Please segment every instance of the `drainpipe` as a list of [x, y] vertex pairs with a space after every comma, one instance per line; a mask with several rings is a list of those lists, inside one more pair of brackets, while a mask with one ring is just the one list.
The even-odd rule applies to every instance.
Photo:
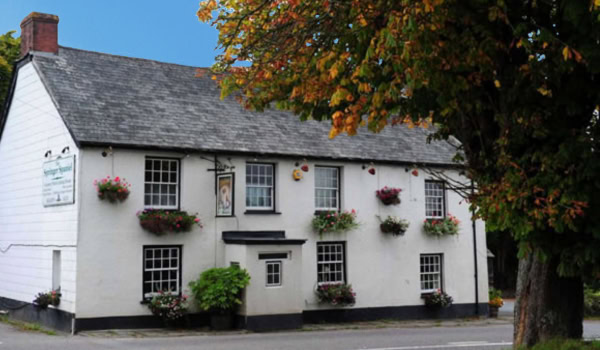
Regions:
[[[479, 297], [478, 292], [479, 294], [478, 281], [478, 264], [477, 249], [476, 226], [476, 222], [474, 217], [475, 213], [474, 209], [471, 210], [472, 217], [471, 221], [472, 221], [473, 244], [474, 264], [474, 270], [475, 292], [475, 315], [479, 315]], [[474, 192], [474, 185], [471, 179], [471, 194], [473, 198]]]

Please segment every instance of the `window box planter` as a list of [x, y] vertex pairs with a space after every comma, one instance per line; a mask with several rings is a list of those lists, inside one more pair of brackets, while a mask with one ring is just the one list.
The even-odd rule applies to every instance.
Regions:
[[59, 306], [60, 302], [61, 294], [59, 290], [53, 290], [49, 292], [40, 292], [33, 301], [33, 305], [38, 308], [42, 309], [46, 309], [50, 305], [55, 307]]
[[329, 304], [333, 306], [351, 306], [355, 304], [356, 298], [355, 300], [356, 295], [353, 291], [351, 285], [342, 283], [324, 283], [317, 286], [316, 293], [320, 304], [321, 303]]
[[168, 233], [181, 233], [190, 231], [194, 225], [202, 226], [199, 218], [195, 215], [189, 215], [187, 212], [174, 210], [175, 211], [150, 209], [146, 209], [137, 213], [138, 219], [139, 217], [141, 227], [148, 232], [158, 235], [162, 235]]
[[453, 298], [441, 290], [439, 289], [432, 293], [423, 295], [424, 303], [425, 301], [425, 306], [431, 309], [437, 310], [445, 308], [450, 307], [453, 301]]
[[376, 195], [381, 201], [384, 205], [397, 205], [401, 203], [399, 196], [401, 191], [403, 191], [399, 188], [393, 188], [385, 186], [381, 189], [376, 191]]
[[459, 220], [455, 217], [451, 215], [446, 216], [448, 217], [437, 219], [427, 219], [424, 221], [423, 228], [424, 232], [429, 235], [439, 237], [453, 235], [457, 235], [459, 231]]
[[382, 232], [387, 234], [391, 234], [395, 236], [404, 235], [404, 234], [409, 226], [409, 222], [407, 220], [401, 219], [395, 216], [388, 216], [385, 220], [381, 222], [380, 227]]
[[117, 201], [121, 202], [125, 201], [128, 197], [130, 193], [129, 189], [131, 186], [128, 182], [118, 176], [113, 179], [109, 176], [105, 178], [100, 180], [94, 180], [94, 186], [96, 187], [97, 191], [98, 198], [101, 200], [107, 200], [112, 203], [117, 202]]
[[356, 221], [356, 212], [353, 208], [352, 211], [345, 211], [341, 213], [334, 211], [317, 212], [312, 221], [313, 230], [321, 235], [330, 232], [337, 233], [347, 231], [358, 227], [359, 225]]
[[166, 327], [174, 327], [186, 314], [188, 309], [187, 296], [183, 295], [180, 296], [169, 291], [161, 291], [156, 295], [154, 296], [148, 304], [148, 307], [152, 313], [154, 315], [161, 318]]

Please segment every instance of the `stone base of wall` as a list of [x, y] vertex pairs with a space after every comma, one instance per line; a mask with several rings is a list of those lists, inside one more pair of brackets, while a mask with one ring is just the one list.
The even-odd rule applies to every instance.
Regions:
[[45, 327], [54, 329], [65, 332], [72, 332], [73, 322], [75, 315], [65, 311], [50, 307], [46, 309], [41, 309], [34, 306], [30, 303], [24, 302], [2, 297], [0, 297], [0, 309], [3, 310], [8, 311], [8, 316], [14, 319], [26, 322], [39, 324]]
[[239, 315], [236, 316], [236, 325], [238, 328], [242, 328], [257, 332], [266, 331], [280, 330], [297, 329], [302, 327], [303, 323], [303, 316], [302, 312], [297, 314], [288, 314], [266, 315], [247, 316]]

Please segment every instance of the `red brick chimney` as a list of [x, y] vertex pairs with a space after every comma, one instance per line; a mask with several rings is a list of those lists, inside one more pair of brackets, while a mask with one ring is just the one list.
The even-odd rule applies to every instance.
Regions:
[[31, 12], [21, 23], [21, 56], [24, 56], [31, 51], [38, 51], [58, 54], [58, 24], [59, 20], [58, 16], [35, 12]]

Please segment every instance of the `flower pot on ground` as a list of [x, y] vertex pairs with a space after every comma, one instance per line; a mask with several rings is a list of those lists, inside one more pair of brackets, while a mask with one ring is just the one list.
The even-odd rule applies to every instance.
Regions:
[[381, 201], [384, 205], [396, 205], [401, 203], [399, 196], [401, 191], [403, 191], [399, 188], [393, 188], [386, 186], [381, 189], [376, 191], [376, 195]]
[[425, 306], [431, 309], [440, 309], [450, 307], [453, 301], [453, 298], [441, 290], [439, 289], [432, 293], [426, 294], [423, 298], [425, 302]]
[[355, 304], [356, 293], [353, 292], [351, 285], [346, 284], [342, 283], [324, 283], [317, 286], [316, 292], [319, 302], [329, 304], [335, 306], [351, 306]]
[[153, 315], [160, 317], [163, 321], [166, 327], [174, 327], [180, 322], [187, 313], [188, 309], [187, 296], [175, 294], [169, 291], [161, 291], [152, 298], [148, 306]]
[[347, 231], [358, 227], [358, 223], [356, 221], [356, 212], [353, 208], [351, 211], [346, 211], [339, 213], [336, 211], [327, 211], [316, 214], [312, 221], [312, 225], [314, 230], [321, 235], [325, 233], [337, 233]]
[[489, 291], [489, 316], [493, 318], [499, 317], [498, 316], [498, 312], [499, 308], [503, 306], [502, 292], [501, 291], [494, 288], [490, 288]]
[[147, 231], [158, 235], [162, 235], [168, 233], [178, 233], [190, 231], [193, 227], [195, 225], [202, 227], [200, 220], [196, 215], [191, 215], [184, 211], [177, 211], [153, 209], [146, 209], [137, 213], [142, 228]]
[[449, 214], [446, 218], [434, 219], [427, 219], [424, 221], [423, 228], [424, 232], [429, 235], [439, 237], [445, 236], [454, 235], [458, 234], [459, 230], [459, 220], [455, 217]]
[[404, 235], [404, 234], [409, 226], [409, 222], [407, 220], [401, 219], [395, 216], [388, 216], [385, 220], [380, 223], [380, 228], [383, 233], [391, 234], [395, 236]]
[[109, 176], [105, 178], [100, 180], [94, 180], [94, 185], [96, 186], [98, 198], [102, 200], [107, 200], [112, 203], [117, 202], [117, 201], [121, 202], [125, 201], [128, 197], [130, 193], [130, 189], [131, 185], [126, 181], [118, 176], [113, 179]]
[[61, 295], [60, 290], [53, 290], [49, 292], [40, 292], [33, 301], [33, 305], [38, 308], [42, 309], [46, 309], [50, 305], [55, 307], [59, 306], [62, 294]]
[[233, 315], [238, 306], [242, 304], [241, 296], [244, 289], [250, 282], [250, 277], [247, 271], [235, 265], [225, 268], [212, 268], [202, 272], [198, 280], [190, 282], [189, 286], [193, 294], [195, 301], [200, 309], [210, 312], [211, 316], [211, 326], [215, 329], [221, 330], [225, 328], [216, 328], [227, 326], [229, 330], [233, 325]]

